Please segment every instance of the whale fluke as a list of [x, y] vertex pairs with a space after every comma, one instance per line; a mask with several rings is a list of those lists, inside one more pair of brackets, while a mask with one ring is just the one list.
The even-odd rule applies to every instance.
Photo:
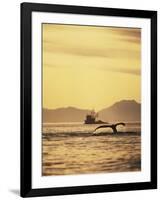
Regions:
[[112, 128], [114, 134], [117, 134], [118, 132], [116, 127], [120, 125], [125, 126], [125, 123], [121, 122], [119, 123], [108, 125], [102, 125], [98, 127], [93, 131], [95, 132], [97, 130], [101, 128]]

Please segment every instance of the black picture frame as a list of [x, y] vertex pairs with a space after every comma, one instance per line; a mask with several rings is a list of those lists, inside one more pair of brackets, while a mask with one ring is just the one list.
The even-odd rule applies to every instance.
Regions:
[[[135, 10], [125, 9], [105, 8], [62, 5], [41, 4], [35, 3], [22, 3], [21, 6], [21, 142], [21, 188], [20, 193], [22, 197], [31, 197], [38, 196], [57, 195], [74, 194], [107, 192], [120, 191], [138, 190], [149, 189], [157, 189], [157, 12], [155, 11]], [[128, 183], [117, 184], [99, 185], [94, 185], [90, 186], [86, 185], [82, 186], [61, 187], [55, 188], [42, 188], [32, 189], [32, 144], [32, 133], [31, 129], [32, 125], [32, 114], [31, 110], [32, 106], [32, 81], [31, 77], [32, 69], [32, 51], [31, 53], [32, 39], [31, 33], [32, 29], [31, 23], [32, 17], [32, 11], [43, 12], [70, 13], [79, 14], [109, 16], [133, 17], [138, 18], [145, 18], [150, 19], [151, 23], [151, 178], [150, 182]]]

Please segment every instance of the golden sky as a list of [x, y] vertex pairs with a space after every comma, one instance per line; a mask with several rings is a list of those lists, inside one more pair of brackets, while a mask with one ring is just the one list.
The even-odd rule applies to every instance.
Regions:
[[141, 84], [140, 86], [141, 76], [141, 30], [132, 28], [101, 27], [87, 26], [68, 25], [42, 24], [43, 32], [43, 107], [55, 109], [55, 108], [73, 106], [79, 108], [100, 110], [109, 106], [118, 101], [125, 99], [133, 99], [140, 102]]

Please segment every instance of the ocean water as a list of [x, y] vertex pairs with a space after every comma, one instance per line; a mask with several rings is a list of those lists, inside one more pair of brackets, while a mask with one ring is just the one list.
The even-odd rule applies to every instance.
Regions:
[[137, 171], [141, 170], [141, 124], [136, 122], [132, 123], [127, 122], [125, 127], [119, 126], [118, 129], [118, 134], [113, 134], [111, 128], [98, 129], [95, 133], [94, 131], [96, 127], [100, 126], [100, 124], [88, 125], [81, 123], [47, 123], [43, 124], [42, 145], [43, 154], [42, 157], [42, 176], [58, 175], [81, 174], [101, 173], [122, 172]]

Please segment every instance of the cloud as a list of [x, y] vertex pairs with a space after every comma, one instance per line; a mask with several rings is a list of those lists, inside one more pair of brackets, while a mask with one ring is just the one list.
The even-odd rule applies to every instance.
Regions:
[[115, 47], [111, 47], [111, 46], [104, 48], [99, 47], [99, 46], [95, 48], [85, 47], [73, 46], [66, 46], [62, 44], [56, 45], [51, 44], [53, 43], [46, 43], [48, 44], [44, 44], [44, 51], [47, 52], [59, 53], [66, 54], [77, 55], [89, 57], [99, 57], [122, 58], [127, 57], [131, 59], [140, 59], [140, 51], [138, 50], [133, 49], [129, 48], [130, 49], [125, 48]]
[[106, 57], [101, 57], [97, 56], [93, 57], [85, 57], [81, 55], [64, 54], [64, 55], [61, 53], [51, 54], [53, 53], [46, 53], [45, 55], [46, 59], [44, 60], [43, 58], [43, 65], [46, 67], [50, 67], [60, 69], [64, 68], [67, 69], [83, 69], [85, 72], [88, 68], [88, 70], [103, 70], [111, 72], [126, 73], [132, 74], [135, 75], [140, 75], [140, 65], [134, 59], [133, 63], [132, 61], [130, 61], [130, 65], [129, 67], [128, 60], [129, 59], [125, 59], [120, 61], [120, 59], [114, 59]]
[[141, 72], [140, 69], [128, 69], [116, 68], [118, 69], [114, 68], [111, 68], [110, 70], [115, 72], [124, 73], [136, 75], [140, 75]]
[[121, 35], [121, 39], [126, 41], [131, 42], [140, 43], [141, 37], [141, 29], [137, 28], [138, 29], [132, 28], [120, 28], [120, 31], [119, 29], [115, 30], [113, 30], [115, 33], [116, 35], [118, 30], [119, 32], [120, 37]]
[[61, 25], [44, 25], [43, 32], [43, 62], [45, 67], [75, 67], [94, 68], [98, 70], [100, 69], [107, 70], [115, 72], [124, 73], [128, 73], [136, 75], [140, 75], [141, 49], [140, 41], [141, 37], [141, 30], [139, 29], [124, 28], [98, 27], [81, 26]]

